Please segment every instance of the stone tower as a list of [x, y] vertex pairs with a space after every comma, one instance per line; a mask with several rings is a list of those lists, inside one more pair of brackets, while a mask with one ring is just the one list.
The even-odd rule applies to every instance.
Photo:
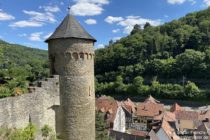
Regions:
[[62, 113], [59, 115], [62, 115], [62, 124], [61, 137], [65, 140], [95, 140], [95, 98], [94, 75], [94, 49], [93, 47], [96, 40], [87, 32], [85, 30], [73, 16], [69, 13], [55, 31], [46, 41], [48, 43], [48, 47], [50, 64], [50, 70], [52, 75], [56, 74], [60, 75], [60, 101]]

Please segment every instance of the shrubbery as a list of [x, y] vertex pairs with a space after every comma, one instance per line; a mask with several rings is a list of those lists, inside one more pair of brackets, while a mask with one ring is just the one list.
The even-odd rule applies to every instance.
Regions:
[[[3, 140], [34, 140], [37, 132], [38, 131], [34, 125], [30, 123], [29, 122], [28, 126], [22, 129], [10, 129], [0, 128], [0, 139]], [[43, 139], [44, 140], [57, 140], [56, 136], [52, 129], [48, 125], [44, 125], [42, 129], [41, 130], [42, 135]]]
[[7, 140], [34, 140], [36, 131], [36, 127], [34, 125], [30, 124], [25, 128], [23, 129], [0, 129], [0, 139]]
[[98, 94], [117, 95], [123, 95], [134, 96], [139, 95], [137, 96], [142, 96], [146, 97], [151, 94], [152, 95], [156, 97], [170, 99], [186, 99], [186, 100], [190, 99], [194, 99], [198, 98], [201, 92], [200, 91], [196, 84], [190, 81], [183, 85], [177, 84], [163, 84], [159, 83], [156, 79], [152, 80], [150, 85], [145, 85], [144, 83], [144, 79], [140, 76], [135, 77], [132, 83], [126, 84], [124, 83], [122, 78], [121, 76], [117, 76], [116, 80], [114, 82], [108, 83], [97, 83], [96, 86], [96, 93]]

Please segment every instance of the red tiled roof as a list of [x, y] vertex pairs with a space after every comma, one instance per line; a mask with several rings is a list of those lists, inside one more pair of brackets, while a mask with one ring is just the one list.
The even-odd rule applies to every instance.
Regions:
[[163, 119], [167, 121], [168, 122], [175, 122], [176, 121], [175, 114], [176, 113], [169, 112], [165, 112], [159, 115], [154, 117], [154, 121], [155, 120], [161, 121]]
[[191, 111], [176, 111], [175, 113], [176, 119], [183, 120], [198, 120], [199, 118], [199, 114], [197, 112]]
[[115, 118], [116, 113], [118, 108], [118, 102], [115, 100], [111, 99], [107, 97], [103, 97], [105, 96], [102, 97], [97, 99], [96, 102], [96, 111], [106, 113], [110, 114], [109, 115], [108, 121], [111, 122], [113, 122]]
[[209, 119], [210, 121], [210, 110], [206, 110], [208, 111], [202, 112], [199, 114], [199, 120], [204, 120]]
[[171, 105], [170, 111], [172, 112], [185, 110], [178, 104], [176, 103], [174, 104], [173, 105], [172, 107]]
[[159, 104], [161, 102], [157, 100], [150, 95], [144, 102], [144, 103], [151, 102], [157, 104]]
[[170, 139], [171, 138], [173, 140], [179, 140], [180, 138], [176, 135], [175, 131], [166, 120], [163, 119], [161, 127], [166, 133]]
[[134, 114], [136, 111], [136, 105], [128, 98], [127, 100], [122, 103], [123, 107], [129, 111], [131, 112], [131, 110]]
[[144, 131], [142, 131], [131, 129], [131, 134], [136, 136], [145, 137], [148, 135], [148, 132]]
[[164, 110], [164, 106], [163, 104], [159, 104], [151, 102], [142, 102], [144, 103], [139, 103], [137, 107], [136, 115], [138, 116], [142, 116], [153, 117], [159, 115], [161, 111], [162, 112]]

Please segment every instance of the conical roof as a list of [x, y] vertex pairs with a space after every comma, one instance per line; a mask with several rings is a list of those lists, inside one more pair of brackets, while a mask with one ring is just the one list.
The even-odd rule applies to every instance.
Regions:
[[55, 31], [45, 42], [47, 42], [54, 39], [58, 39], [71, 38], [77, 38], [82, 39], [91, 40], [95, 42], [96, 42], [96, 39], [91, 36], [80, 24], [74, 17], [73, 15], [69, 14], [64, 18], [64, 19], [61, 24], [57, 27]]

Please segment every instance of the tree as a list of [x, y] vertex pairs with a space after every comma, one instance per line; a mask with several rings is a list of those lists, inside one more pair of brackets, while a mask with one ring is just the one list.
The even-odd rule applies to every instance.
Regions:
[[185, 85], [184, 90], [184, 94], [186, 98], [193, 98], [198, 96], [200, 92], [199, 88], [196, 86], [196, 84], [190, 81], [189, 82], [188, 80], [187, 85]]
[[143, 77], [139, 76], [138, 76], [134, 78], [133, 83], [129, 90], [131, 90], [129, 92], [133, 94], [135, 94], [139, 95], [146, 96], [147, 90], [148, 92], [149, 87], [143, 84], [144, 80]]
[[138, 33], [142, 32], [141, 31], [141, 29], [140, 25], [136, 24], [135, 26], [134, 24], [134, 27], [132, 31], [131, 30], [131, 35]]
[[181, 54], [176, 57], [176, 60], [174, 68], [180, 73], [183, 75], [188, 76], [192, 75], [193, 73], [194, 72], [199, 71], [203, 71], [206, 69], [202, 66], [205, 56], [206, 55], [202, 52], [193, 50], [186, 50], [185, 52]]
[[152, 26], [151, 25], [149, 22], [146, 22], [144, 26], [144, 30], [145, 29]]
[[117, 75], [116, 80], [114, 83], [114, 88], [116, 93], [122, 93], [120, 94], [125, 93], [126, 89], [126, 85], [123, 83], [123, 79], [122, 76], [118, 76]]
[[108, 133], [108, 127], [107, 127], [105, 122], [103, 118], [104, 118], [104, 114], [102, 113], [97, 112], [96, 115], [96, 140], [111, 140], [111, 138], [109, 138]]

